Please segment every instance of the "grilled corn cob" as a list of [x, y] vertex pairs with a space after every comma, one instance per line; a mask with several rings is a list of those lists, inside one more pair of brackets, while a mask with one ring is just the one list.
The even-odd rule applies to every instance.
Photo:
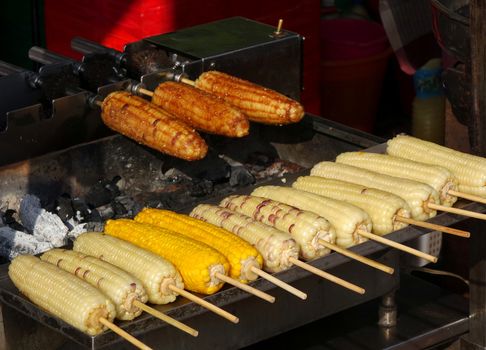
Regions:
[[439, 196], [437, 191], [425, 184], [412, 180], [394, 177], [351, 166], [346, 164], [330, 162], [322, 162], [315, 165], [311, 171], [311, 175], [353, 183], [368, 187], [373, 188], [392, 193], [404, 199], [410, 207], [412, 216], [416, 220], [424, 221], [436, 215], [436, 211], [428, 207], [428, 203], [439, 203]]
[[135, 221], [142, 223], [155, 225], [178, 233], [191, 238], [205, 243], [217, 250], [227, 258], [230, 265], [230, 277], [238, 280], [244, 283], [254, 280], [258, 277], [255, 273], [251, 271], [252, 265], [260, 269], [263, 263], [263, 259], [256, 249], [247, 242], [230, 232], [221, 228], [193, 218], [188, 216], [165, 210], [145, 208], [135, 217]]
[[196, 87], [220, 97], [241, 110], [248, 116], [251, 121], [267, 124], [279, 125], [299, 122], [304, 117], [304, 110], [301, 104], [275, 91], [229, 75], [216, 71], [209, 71], [200, 75], [195, 84]]
[[122, 91], [116, 91], [107, 96], [104, 100], [102, 106], [102, 112], [101, 116], [104, 123], [112, 129], [138, 142], [164, 153], [187, 160], [196, 160], [204, 158], [207, 152], [207, 145], [197, 132], [165, 111], [141, 98]]
[[410, 218], [411, 215], [409, 206], [402, 198], [390, 193], [346, 182], [313, 176], [299, 177], [292, 185], [293, 188], [313, 193], [326, 197], [344, 201], [360, 208], [366, 212], [371, 217], [373, 232], [377, 234], [382, 235], [398, 230], [407, 226], [407, 224], [394, 220], [397, 215], [404, 217]]
[[112, 323], [116, 313], [114, 305], [109, 299], [93, 286], [51, 264], [42, 261], [38, 258], [28, 255], [22, 255], [15, 258], [10, 264], [8, 273], [15, 286], [34, 303], [78, 329], [90, 335], [97, 335], [107, 328], [98, 320], [103, 317]]
[[159, 84], [154, 93], [152, 99], [152, 103], [162, 108], [189, 125], [199, 130], [210, 133], [232, 137], [242, 137], [249, 134], [249, 124], [248, 117], [241, 111], [235, 108], [224, 100], [204, 91], [182, 83], [168, 81]]
[[143, 303], [147, 302], [148, 298], [145, 290], [140, 280], [132, 276], [123, 270], [113, 265], [91, 256], [87, 256], [81, 253], [69, 250], [61, 249], [53, 249], [40, 256], [41, 260], [48, 262], [82, 279], [100, 290], [112, 300], [116, 308], [116, 318], [123, 320], [131, 320], [140, 315], [143, 310], [133, 305], [133, 301], [137, 300]]
[[405, 135], [399, 135], [388, 141], [387, 153], [394, 156], [409, 159], [428, 164], [438, 165], [446, 168], [459, 180], [459, 191], [475, 194], [484, 194], [483, 188], [486, 187], [486, 159], [484, 158], [464, 153], [420, 139]]
[[132, 220], [124, 219], [117, 220], [109, 220], [105, 225], [105, 233], [110, 235], [130, 242], [142, 248], [150, 251], [163, 257], [172, 262], [181, 273], [186, 289], [203, 294], [212, 294], [216, 292], [223, 286], [223, 282], [216, 277], [218, 272], [225, 275], [229, 273], [230, 267], [226, 258], [220, 253], [206, 244], [189, 238], [172, 231], [168, 230], [152, 225], [139, 223]]
[[154, 304], [166, 304], [175, 300], [177, 295], [168, 286], [173, 285], [181, 289], [185, 288], [181, 276], [174, 266], [169, 262], [161, 257], [122, 240], [96, 232], [82, 233], [75, 241], [73, 249], [84, 254], [93, 256], [116, 266], [132, 275], [142, 281], [142, 283], [148, 295], [149, 301]]
[[289, 268], [292, 264], [289, 260], [290, 257], [298, 258], [298, 251], [299, 247], [295, 241], [289, 234], [258, 222], [247, 216], [216, 206], [202, 204], [195, 207], [189, 215], [193, 217], [223, 228], [234, 233], [254, 246], [260, 253], [263, 257], [264, 265], [264, 269], [270, 272], [278, 272]]
[[372, 228], [371, 219], [367, 213], [355, 206], [345, 202], [324, 197], [314, 194], [287, 187], [269, 186], [264, 186], [258, 188], [253, 191], [252, 195], [267, 198], [293, 206], [303, 210], [311, 211], [328, 220], [335, 229], [337, 238], [336, 243], [344, 248], [361, 243], [367, 240], [356, 232], [360, 230], [371, 232]]
[[248, 216], [262, 223], [276, 228], [284, 232], [288, 232], [300, 246], [299, 256], [306, 260], [311, 260], [330, 253], [330, 250], [320, 244], [319, 241], [323, 240], [334, 243], [336, 238], [336, 234], [334, 229], [326, 219], [312, 212], [306, 211], [274, 201], [260, 197], [241, 195], [234, 195], [224, 199], [219, 205], [228, 209]]
[[436, 190], [439, 194], [441, 204], [448, 206], [452, 206], [457, 201], [457, 197], [448, 194], [449, 190], [458, 191], [458, 180], [445, 168], [417, 162], [406, 159], [383, 154], [360, 152], [347, 152], [341, 154], [336, 158], [336, 162], [347, 164], [379, 173], [396, 177], [409, 179], [427, 184]]

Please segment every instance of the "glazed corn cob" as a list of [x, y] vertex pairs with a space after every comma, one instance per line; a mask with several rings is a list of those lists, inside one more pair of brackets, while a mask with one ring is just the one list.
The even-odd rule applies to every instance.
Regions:
[[264, 186], [256, 189], [252, 192], [252, 195], [271, 199], [277, 201], [305, 210], [313, 212], [327, 219], [334, 228], [336, 233], [336, 243], [344, 248], [361, 243], [367, 240], [359, 235], [356, 231], [361, 230], [371, 232], [372, 228], [371, 219], [367, 213], [355, 206], [345, 202], [324, 197], [314, 194], [292, 188], [273, 186]]
[[387, 142], [387, 153], [394, 156], [409, 159], [423, 163], [437, 165], [447, 168], [459, 180], [459, 191], [479, 195], [485, 195], [486, 179], [486, 159], [481, 157], [476, 156], [453, 150], [443, 146], [406, 135], [399, 135]]
[[375, 189], [342, 181], [329, 179], [313, 176], [299, 177], [292, 185], [293, 188], [313, 193], [326, 197], [344, 201], [360, 208], [369, 214], [372, 222], [373, 232], [380, 235], [383, 235], [407, 226], [407, 224], [395, 220], [396, 215], [409, 218], [411, 215], [409, 206], [403, 199], [393, 194]]
[[222, 99], [215, 96], [204, 91], [182, 83], [168, 81], [158, 85], [154, 92], [152, 99], [152, 103], [159, 106], [187, 124], [199, 130], [210, 133], [231, 137], [242, 137], [249, 134], [249, 124], [248, 117], [241, 111], [235, 108]]
[[112, 323], [116, 313], [113, 303], [102, 293], [91, 285], [51, 264], [42, 261], [36, 257], [28, 255], [22, 255], [15, 258], [10, 264], [8, 274], [17, 288], [34, 303], [78, 329], [90, 335], [95, 335], [102, 332], [107, 328], [98, 320], [103, 317]]
[[427, 184], [436, 190], [439, 193], [441, 205], [451, 206], [457, 201], [457, 197], [449, 194], [449, 190], [458, 191], [458, 181], [447, 168], [427, 164], [388, 155], [374, 153], [358, 152], [348, 152], [340, 154], [336, 159], [336, 162], [347, 164], [379, 173], [396, 177], [409, 179]]
[[122, 91], [116, 91], [107, 96], [103, 101], [101, 117], [104, 123], [110, 128], [138, 142], [164, 153], [187, 160], [195, 160], [204, 158], [207, 152], [207, 145], [197, 132], [165, 111], [141, 98]]
[[336, 234], [334, 229], [326, 219], [312, 212], [306, 211], [261, 197], [241, 195], [234, 195], [224, 199], [219, 205], [228, 209], [248, 216], [262, 223], [276, 228], [284, 232], [288, 232], [300, 246], [299, 256], [306, 260], [311, 260], [330, 253], [329, 249], [321, 245], [318, 241], [323, 240], [334, 243], [336, 239]]
[[275, 91], [229, 75], [218, 71], [209, 71], [200, 75], [194, 85], [198, 88], [218, 96], [241, 110], [248, 116], [251, 121], [267, 124], [279, 125], [299, 122], [304, 117], [304, 110], [301, 104]]
[[415, 181], [381, 174], [349, 165], [340, 163], [328, 162], [322, 162], [315, 165], [311, 171], [311, 175], [353, 183], [368, 187], [373, 188], [392, 193], [404, 199], [410, 207], [412, 216], [416, 220], [424, 221], [436, 215], [436, 211], [428, 207], [428, 203], [439, 203], [439, 196], [437, 191], [425, 184]]
[[185, 288], [178, 270], [171, 263], [159, 256], [122, 240], [96, 232], [82, 233], [75, 241], [73, 249], [84, 254], [93, 256], [116, 266], [142, 281], [143, 286], [147, 292], [150, 303], [157, 304], [168, 304], [176, 299], [177, 294], [168, 287], [172, 284], [181, 289]]
[[258, 222], [247, 216], [216, 206], [201, 204], [192, 210], [189, 216], [202, 220], [230, 231], [242, 238], [254, 246], [260, 253], [263, 257], [264, 265], [264, 269], [270, 272], [278, 272], [289, 268], [292, 264], [289, 260], [290, 257], [298, 258], [298, 251], [299, 247], [295, 241], [289, 234]]
[[111, 299], [116, 308], [116, 318], [123, 320], [131, 320], [140, 315], [142, 310], [134, 305], [132, 301], [137, 300], [143, 303], [147, 302], [148, 298], [147, 294], [140, 280], [132, 276], [123, 270], [111, 264], [94, 257], [85, 255], [81, 253], [69, 250], [61, 249], [53, 249], [40, 256], [41, 260], [48, 262], [82, 279], [101, 291]]
[[206, 244], [189, 238], [172, 231], [168, 230], [152, 225], [139, 223], [132, 220], [124, 219], [110, 220], [105, 224], [105, 233], [115, 237], [123, 239], [163, 257], [172, 262], [181, 273], [186, 289], [203, 294], [212, 294], [218, 291], [224, 283], [216, 277], [217, 273], [227, 275], [230, 269], [227, 259], [220, 253]]
[[254, 280], [258, 277], [255, 273], [251, 271], [251, 267], [261, 268], [263, 263], [263, 259], [256, 249], [247, 242], [230, 232], [221, 228], [193, 218], [188, 216], [165, 210], [145, 208], [135, 217], [135, 221], [142, 223], [155, 225], [166, 229], [171, 230], [188, 237], [205, 243], [217, 250], [227, 258], [230, 265], [230, 277], [238, 280], [244, 283]]

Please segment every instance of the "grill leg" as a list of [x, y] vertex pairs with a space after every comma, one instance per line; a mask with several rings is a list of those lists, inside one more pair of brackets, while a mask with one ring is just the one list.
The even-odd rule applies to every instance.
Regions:
[[378, 326], [385, 328], [390, 328], [396, 326], [397, 322], [397, 308], [395, 300], [395, 290], [382, 297], [382, 300], [379, 309], [379, 317]]

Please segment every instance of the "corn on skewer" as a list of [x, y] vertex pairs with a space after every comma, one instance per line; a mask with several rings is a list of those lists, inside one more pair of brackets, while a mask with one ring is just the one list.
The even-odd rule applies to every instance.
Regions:
[[299, 208], [299, 209], [313, 212], [329, 221], [336, 231], [337, 239], [336, 241], [339, 246], [346, 248], [363, 242], [367, 240], [358, 235], [356, 231], [358, 229], [371, 231], [372, 227], [371, 220], [368, 214], [364, 211], [350, 204], [332, 199], [327, 198], [303, 191], [287, 187], [269, 186], [263, 186], [254, 190], [251, 195], [266, 198]]
[[446, 168], [456, 176], [460, 183], [459, 191], [463, 191], [460, 186], [483, 188], [486, 186], [486, 159], [484, 158], [464, 153], [407, 135], [399, 135], [387, 142], [387, 153], [397, 157], [405, 158], [424, 163], [438, 165]]
[[353, 183], [363, 186], [377, 189], [394, 194], [404, 199], [410, 207], [412, 217], [417, 220], [424, 221], [436, 215], [436, 211], [428, 206], [429, 203], [439, 203], [439, 196], [437, 192], [428, 185], [411, 180], [394, 177], [374, 172], [364, 169], [345, 164], [325, 161], [317, 164], [311, 169], [311, 175]]
[[298, 246], [288, 233], [286, 233], [256, 221], [247, 216], [220, 207], [202, 204], [193, 209], [190, 215], [194, 217], [224, 228], [236, 234], [246, 240], [257, 248], [264, 258], [264, 265], [270, 272], [277, 272], [288, 268], [293, 264], [298, 266], [308, 271], [358, 293], [364, 294], [364, 289], [353, 284], [298, 260]]
[[449, 193], [454, 196], [458, 197], [472, 201], [481, 203], [486, 204], [486, 188], [485, 186], [483, 197], [479, 195], [472, 194], [470, 193], [475, 191], [473, 189], [462, 192], [451, 190], [449, 190]]
[[426, 184], [435, 189], [439, 194], [440, 204], [448, 206], [452, 206], [457, 200], [456, 196], [451, 195], [450, 191], [457, 191], [458, 187], [458, 181], [447, 168], [417, 162], [410, 160], [389, 155], [363, 152], [346, 152], [341, 154], [336, 158], [336, 162], [350, 165], [387, 175], [396, 177], [409, 179]]
[[311, 260], [324, 255], [329, 254], [330, 250], [320, 244], [318, 240], [325, 240], [334, 243], [336, 238], [336, 234], [334, 229], [327, 220], [313, 213], [304, 211], [284, 204], [261, 197], [251, 196], [236, 195], [230, 196], [221, 201], [220, 206], [250, 217], [260, 222], [274, 227], [279, 230], [289, 233], [292, 237], [300, 246], [299, 255], [303, 260]]
[[263, 259], [256, 249], [247, 242], [230, 232], [221, 228], [193, 218], [189, 216], [175, 213], [171, 211], [145, 208], [135, 217], [135, 221], [143, 223], [153, 224], [160, 227], [172, 230], [200, 241], [206, 242], [226, 256], [231, 266], [230, 273], [231, 277], [241, 282], [246, 283], [255, 279], [259, 276], [268, 280], [302, 299], [306, 299], [307, 295], [299, 290], [267, 274], [261, 270]]
[[165, 304], [174, 301], [177, 295], [181, 295], [209, 310], [235, 323], [240, 322], [237, 317], [197, 296], [185, 291], [181, 276], [174, 266], [169, 262], [161, 257], [153, 253], [140, 248], [132, 244], [114, 237], [102, 234], [98, 232], [89, 232], [79, 235], [74, 243], [73, 249], [82, 253], [93, 256], [110, 263], [128, 272], [141, 280], [148, 294], [150, 302], [154, 304]]
[[129, 320], [133, 319], [141, 314], [142, 310], [194, 336], [198, 335], [197, 331], [178, 321], [146, 305], [148, 297], [141, 281], [115, 266], [92, 256], [88, 256], [78, 252], [62, 249], [53, 249], [41, 255], [41, 260], [48, 262], [84, 280], [98, 289], [99, 289], [114, 302], [117, 312], [116, 318], [123, 320]]
[[[339, 238], [339, 231], [347, 233], [352, 231], [352, 237], [357, 236], [359, 240], [364, 241], [366, 238], [375, 240], [379, 239], [381, 243], [388, 241], [393, 247], [418, 256], [423, 257], [424, 253], [396, 242], [386, 239], [382, 239], [378, 236], [370, 233], [372, 227], [370, 218], [366, 212], [355, 206], [344, 202], [338, 201], [315, 194], [291, 188], [271, 186], [266, 186], [255, 189], [252, 194], [283, 202], [301, 209], [312, 211], [319, 215], [327, 218], [335, 228]], [[358, 218], [365, 214], [363, 221], [356, 221], [356, 214]], [[428, 259], [437, 260], [435, 257], [428, 255]], [[342, 203], [348, 206], [339, 206]], [[355, 221], [350, 221], [354, 218]]]
[[[294, 207], [286, 205], [280, 202], [274, 201], [260, 197], [250, 196], [235, 196], [226, 197], [220, 204], [221, 206], [246, 215], [251, 217], [265, 224], [272, 226], [285, 232], [289, 232], [301, 247], [301, 256], [305, 259], [312, 259], [326, 254], [331, 250], [356, 260], [390, 274], [393, 274], [394, 269], [370, 259], [364, 257], [342, 248], [334, 244], [336, 235], [334, 229], [327, 220], [310, 211], [304, 211]], [[304, 246], [310, 246], [307, 253], [302, 254]], [[322, 254], [317, 253], [318, 249], [323, 250], [322, 247], [327, 248]]]
[[410, 219], [410, 209], [407, 203], [401, 198], [391, 193], [347, 182], [320, 177], [312, 176], [305, 176], [297, 179], [292, 186], [295, 188], [317, 194], [326, 197], [342, 200], [350, 203], [362, 209], [368, 213], [372, 220], [374, 233], [382, 235], [404, 228], [407, 224], [411, 224], [463, 237], [470, 237], [469, 232], [433, 224]]
[[125, 219], [110, 220], [104, 225], [106, 233], [129, 241], [143, 248], [165, 257], [175, 265], [181, 273], [187, 289], [197, 292], [208, 294], [212, 294], [220, 289], [225, 282], [267, 301], [273, 303], [276, 299], [270, 295], [250, 286], [243, 284], [227, 276], [230, 267], [228, 261], [221, 253], [202, 242], [194, 240], [176, 232], [152, 225], [140, 223]]

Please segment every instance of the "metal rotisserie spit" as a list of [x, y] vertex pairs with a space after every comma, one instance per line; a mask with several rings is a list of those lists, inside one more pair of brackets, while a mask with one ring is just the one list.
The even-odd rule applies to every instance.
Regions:
[[[34, 47], [29, 54], [35, 61], [45, 64], [39, 72], [21, 71], [6, 64], [0, 79], [0, 94], [9, 94], [0, 98], [0, 146], [13, 151], [3, 153], [0, 164], [0, 212], [6, 220], [2, 225], [22, 230], [17, 212], [28, 194], [39, 199], [29, 204], [39, 211], [57, 212], [73, 238], [79, 231], [102, 230], [104, 221], [111, 218], [132, 217], [145, 207], [165, 208], [186, 214], [199, 203], [216, 204], [229, 194], [249, 194], [257, 186], [264, 184], [288, 185], [319, 161], [332, 160], [342, 152], [371, 148], [379, 153], [385, 150], [379, 138], [307, 114], [299, 124], [283, 126], [251, 124], [249, 137], [234, 139], [213, 135], [203, 135], [209, 149], [205, 159], [189, 162], [161, 154], [120, 135], [108, 136], [112, 133], [102, 124], [97, 103], [111, 92], [125, 89], [137, 94], [144, 89], [153, 90], [160, 83], [168, 80], [195, 79], [205, 71], [216, 69], [276, 90], [294, 99], [299, 99], [302, 83], [302, 39], [299, 35], [241, 18], [233, 18], [148, 38], [127, 45], [122, 53], [79, 38], [73, 40], [73, 47], [85, 55], [82, 62], [77, 62]], [[357, 294], [294, 267], [274, 275], [308, 293], [305, 302], [279, 289], [265, 280], [259, 279], [249, 284], [278, 298], [276, 304], [268, 304], [235, 287], [226, 287], [205, 299], [237, 315], [241, 321], [237, 326], [219, 318], [183, 297], [171, 304], [156, 306], [158, 310], [199, 330], [199, 337], [193, 338], [146, 314], [131, 321], [117, 322], [120, 327], [154, 348], [237, 348], [246, 346], [324, 317], [380, 297], [388, 299], [399, 286], [399, 275], [385, 273], [335, 253], [310, 261], [312, 266], [332, 273], [365, 288], [365, 295]], [[109, 348], [116, 349], [128, 348], [113, 331], [89, 336], [43, 311], [18, 292], [7, 274], [8, 263], [0, 266], [0, 294], [7, 344], [14, 348], [28, 348], [35, 344], [45, 349]], [[354, 252], [368, 256], [397, 270], [400, 266], [398, 252], [372, 240], [350, 248]], [[395, 242], [406, 242], [421, 236], [427, 230], [409, 226], [386, 236]], [[449, 226], [464, 219], [458, 215], [441, 214], [430, 222]], [[483, 212], [486, 208], [481, 204], [461, 203], [463, 208]]]

